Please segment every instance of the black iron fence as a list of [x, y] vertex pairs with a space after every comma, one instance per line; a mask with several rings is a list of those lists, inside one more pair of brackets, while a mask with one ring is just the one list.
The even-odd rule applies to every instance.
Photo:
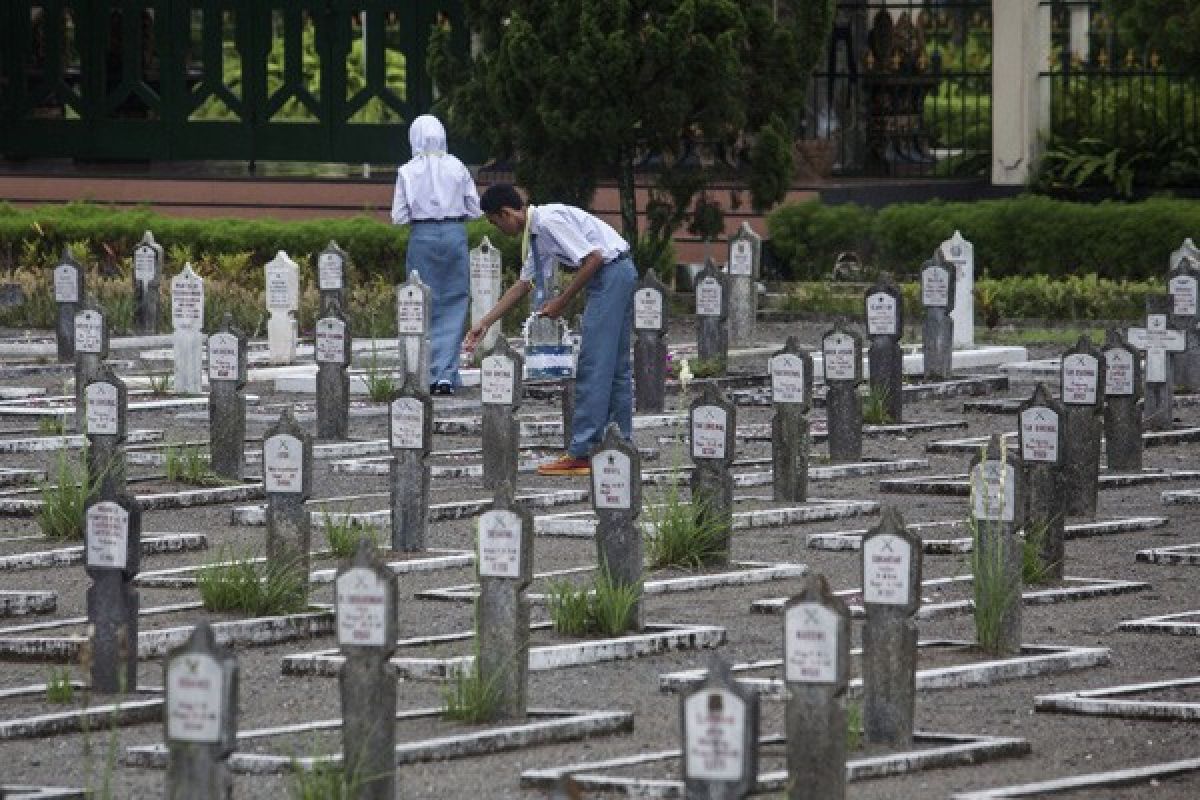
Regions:
[[807, 156], [812, 170], [847, 176], [957, 177], [986, 174], [990, 163], [992, 23], [991, 0], [849, 0], [839, 3], [835, 27], [826, 62], [813, 77], [802, 155]]
[[435, 24], [450, 25], [467, 47], [460, 0], [420, 3], [409, 0], [47, 0], [25, 3], [0, 3], [0, 153], [8, 157], [67, 156], [76, 158], [290, 160], [394, 163], [408, 156], [403, 123], [429, 107], [433, 89], [424, 68], [429, 30]]

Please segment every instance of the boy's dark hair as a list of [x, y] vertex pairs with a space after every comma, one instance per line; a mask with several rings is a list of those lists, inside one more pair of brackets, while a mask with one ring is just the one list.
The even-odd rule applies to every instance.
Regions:
[[504, 208], [510, 208], [517, 211], [523, 210], [524, 202], [514, 186], [505, 182], [488, 187], [480, 197], [480, 207], [484, 214], [492, 214], [500, 212]]

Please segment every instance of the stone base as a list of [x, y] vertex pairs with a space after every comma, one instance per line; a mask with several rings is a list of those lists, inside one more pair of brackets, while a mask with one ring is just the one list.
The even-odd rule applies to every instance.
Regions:
[[1174, 690], [1193, 690], [1200, 685], [1200, 676], [1141, 684], [1128, 685], [1035, 696], [1035, 710], [1042, 712], [1058, 712], [1094, 716], [1115, 717], [1125, 719], [1140, 719], [1194, 721], [1200, 720], [1200, 702], [1155, 700], [1152, 696], [1130, 701], [1124, 698]]
[[[0, 720], [0, 740], [28, 738], [39, 738], [88, 731], [96, 731], [161, 721], [165, 702], [161, 688], [139, 687], [131, 695], [115, 703], [106, 703], [16, 719]], [[45, 698], [47, 684], [37, 684], [0, 691], [0, 700], [32, 696]], [[86, 684], [73, 680], [73, 689], [78, 692], [87, 691]], [[0, 791], [0, 798], [10, 796]]]
[[1191, 544], [1141, 550], [1136, 553], [1136, 560], [1140, 562], [1170, 565], [1181, 565], [1200, 566], [1200, 543]]
[[1130, 632], [1147, 633], [1161, 633], [1177, 636], [1200, 636], [1200, 610], [1191, 610], [1174, 614], [1155, 616], [1121, 622], [1118, 626], [1118, 630]]
[[1147, 795], [1153, 794], [1158, 781], [1200, 770], [1200, 758], [1196, 758], [1147, 766], [1096, 773], [1090, 773], [1039, 782], [954, 794], [951, 800], [999, 800], [1003, 798], [1043, 798], [1048, 795], [1058, 793], [1077, 793], [1108, 788], [1121, 788], [1149, 784]]

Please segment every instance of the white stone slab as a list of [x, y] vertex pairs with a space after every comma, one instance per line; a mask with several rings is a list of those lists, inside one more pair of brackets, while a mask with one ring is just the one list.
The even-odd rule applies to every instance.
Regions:
[[1161, 633], [1178, 636], [1200, 636], [1200, 610], [1191, 610], [1178, 613], [1140, 618], [1119, 623], [1118, 629], [1122, 631], [1144, 633]]
[[1136, 553], [1136, 560], [1140, 562], [1173, 565], [1181, 565], [1200, 566], [1200, 543], [1180, 545], [1141, 550]]
[[[951, 800], [1001, 800], [1005, 798], [1043, 798], [1051, 794], [1072, 792], [1076, 794], [1090, 790], [1101, 790], [1111, 787], [1128, 787], [1146, 784], [1154, 788], [1159, 781], [1200, 770], [1200, 758], [1195, 758], [1138, 767], [1094, 773], [1089, 773], [1043, 781], [982, 790], [954, 793]], [[1155, 793], [1155, 789], [1147, 789], [1147, 796]]]
[[1195, 689], [1200, 686], [1200, 676], [1137, 684], [1035, 696], [1035, 711], [1060, 712], [1093, 716], [1116, 717], [1124, 719], [1144, 719], [1190, 721], [1200, 720], [1200, 701], [1190, 702], [1155, 699], [1151, 696], [1140, 699], [1129, 699], [1141, 695], [1150, 695], [1162, 691]]

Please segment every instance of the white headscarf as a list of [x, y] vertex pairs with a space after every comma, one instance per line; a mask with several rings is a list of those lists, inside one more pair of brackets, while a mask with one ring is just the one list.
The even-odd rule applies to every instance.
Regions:
[[[410, 202], [426, 200], [436, 207], [447, 208], [452, 200], [458, 181], [443, 181], [443, 169], [447, 154], [446, 132], [442, 123], [432, 115], [425, 114], [418, 117], [412, 122], [409, 132], [412, 159], [400, 168], [400, 173], [405, 185], [405, 190]], [[452, 168], [448, 177], [457, 177]]]

